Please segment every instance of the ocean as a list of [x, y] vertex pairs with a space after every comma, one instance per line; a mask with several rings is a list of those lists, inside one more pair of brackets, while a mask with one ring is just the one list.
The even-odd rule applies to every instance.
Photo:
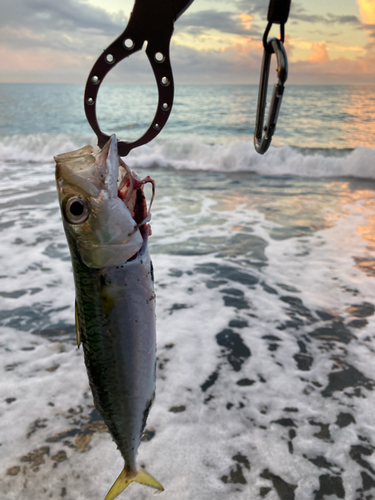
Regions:
[[[158, 349], [156, 397], [139, 451], [139, 462], [164, 485], [164, 500], [334, 500], [369, 500], [375, 497], [375, 285], [375, 86], [287, 86], [278, 125], [270, 151], [259, 157], [252, 144], [258, 87], [242, 85], [177, 85], [174, 107], [168, 124], [154, 141], [132, 152], [124, 160], [143, 177], [149, 174], [156, 182], [150, 249], [155, 271]], [[53, 156], [96, 142], [83, 112], [83, 85], [4, 85], [0, 85], [0, 281], [0, 500], [39, 500], [45, 498], [71, 500], [103, 499], [124, 464], [93, 404], [81, 350], [75, 345], [74, 290], [69, 252], [62, 226], [55, 185]], [[99, 93], [98, 110], [100, 127], [124, 140], [134, 140], [146, 130], [156, 110], [157, 96], [154, 86], [106, 85]], [[119, 498], [146, 500], [155, 496], [152, 490], [133, 483]]]

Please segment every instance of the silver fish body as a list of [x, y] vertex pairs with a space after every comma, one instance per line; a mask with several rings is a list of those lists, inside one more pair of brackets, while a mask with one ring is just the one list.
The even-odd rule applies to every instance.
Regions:
[[148, 248], [149, 226], [142, 224], [137, 224], [120, 198], [117, 181], [120, 161], [117, 155], [117, 142], [114, 135], [100, 153], [96, 154], [89, 148], [56, 157], [56, 176], [64, 228], [71, 254], [76, 294], [76, 317], [77, 341], [83, 345], [85, 363], [95, 405], [105, 422], [125, 461], [124, 469], [107, 495], [106, 500], [113, 500], [130, 482], [135, 481], [162, 490], [162, 486], [144, 470], [136, 468], [136, 455], [155, 392], [156, 335], [155, 330], [155, 297], [153, 285], [153, 270]]
[[78, 257], [74, 261], [74, 271], [79, 332], [83, 347], [88, 376], [96, 407], [104, 420], [125, 461], [127, 469], [135, 469], [135, 460], [141, 437], [155, 393], [155, 369], [156, 347], [155, 322], [155, 297], [153, 289], [153, 275], [152, 266], [146, 241], [137, 258], [132, 261], [119, 266], [97, 269], [88, 268]]

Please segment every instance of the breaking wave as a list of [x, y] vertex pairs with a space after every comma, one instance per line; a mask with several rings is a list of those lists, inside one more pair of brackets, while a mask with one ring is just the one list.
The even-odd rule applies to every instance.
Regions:
[[[205, 170], [223, 172], [254, 172], [261, 175], [272, 176], [339, 177], [375, 178], [375, 148], [359, 147], [352, 149], [328, 149], [298, 148], [289, 146], [273, 147], [263, 156], [257, 155], [251, 141], [237, 141], [226, 144], [209, 144], [199, 137], [190, 135], [179, 139], [169, 140], [159, 139], [131, 152], [127, 160], [132, 169], [159, 167], [183, 170]], [[86, 144], [96, 144], [94, 135], [42, 134], [34, 135], [16, 135], [0, 137], [0, 162], [52, 163], [54, 155], [80, 148]]]

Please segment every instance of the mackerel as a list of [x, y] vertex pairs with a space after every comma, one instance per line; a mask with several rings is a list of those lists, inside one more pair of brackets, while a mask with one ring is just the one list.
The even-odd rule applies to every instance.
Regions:
[[154, 182], [148, 177], [142, 180], [123, 163], [117, 152], [117, 139], [113, 135], [101, 151], [89, 146], [55, 157], [57, 189], [64, 228], [70, 250], [76, 291], [76, 329], [78, 346], [82, 343], [86, 367], [95, 405], [105, 422], [125, 462], [123, 470], [104, 500], [112, 500], [133, 481], [163, 490], [161, 484], [143, 469], [137, 467], [135, 459], [155, 392], [156, 337], [155, 328], [155, 297], [153, 285], [153, 268], [148, 249], [149, 225], [150, 216], [143, 192], [145, 182]]

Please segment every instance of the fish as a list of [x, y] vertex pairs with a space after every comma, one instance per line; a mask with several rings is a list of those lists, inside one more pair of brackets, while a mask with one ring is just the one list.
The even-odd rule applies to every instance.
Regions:
[[[154, 196], [154, 181], [149, 177], [142, 179], [126, 165], [118, 155], [116, 135], [112, 135], [102, 150], [89, 145], [77, 150], [55, 156], [56, 168], [56, 183], [63, 224], [71, 256], [76, 296], [75, 309], [77, 342], [78, 348], [82, 343], [86, 368], [95, 406], [102, 417], [124, 460], [124, 467], [104, 500], [113, 500], [133, 481], [163, 491], [162, 485], [145, 470], [136, 465], [137, 452], [155, 394], [156, 347], [155, 302], [153, 266], [149, 254], [148, 241], [151, 231], [149, 223], [151, 206]], [[145, 183], [152, 183], [152, 197], [148, 208], [143, 190]]]

